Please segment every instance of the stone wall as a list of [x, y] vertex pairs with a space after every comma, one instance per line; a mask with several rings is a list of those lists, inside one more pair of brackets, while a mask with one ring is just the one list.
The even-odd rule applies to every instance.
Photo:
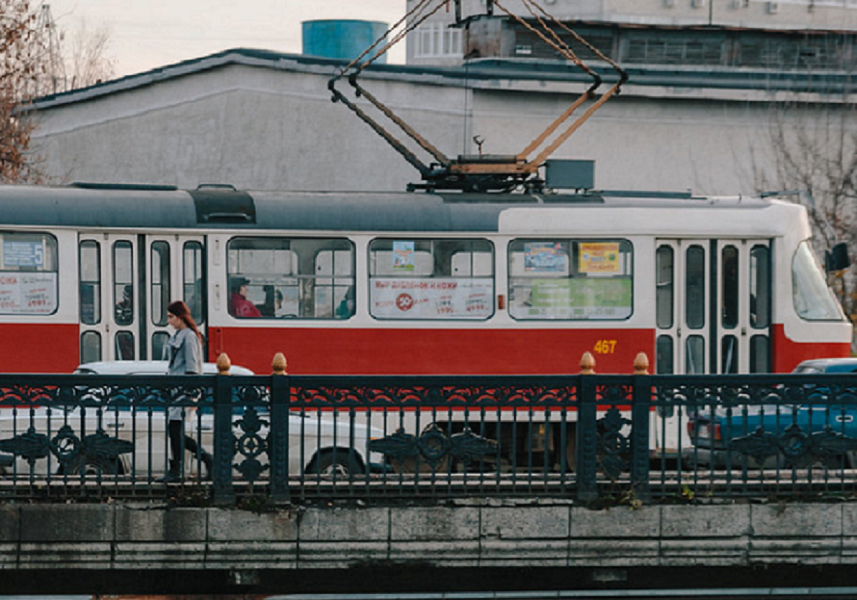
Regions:
[[[0, 509], [0, 568], [7, 593], [58, 592], [52, 582], [67, 582], [62, 592], [91, 591], [150, 593], [202, 593], [227, 589], [330, 592], [354, 578], [349, 590], [362, 585], [374, 589], [445, 589], [463, 573], [483, 586], [501, 582], [512, 573], [527, 574], [544, 586], [574, 587], [594, 582], [644, 586], [653, 573], [676, 573], [675, 583], [692, 571], [700, 583], [707, 572], [754, 573], [757, 582], [780, 573], [830, 572], [827, 582], [854, 568], [857, 558], [857, 504], [763, 504], [644, 506], [633, 510], [625, 506], [593, 511], [564, 501], [463, 500], [446, 506], [296, 506], [269, 512], [213, 508], [176, 508], [141, 501], [95, 505], [5, 504]], [[445, 573], [446, 581], [414, 575], [418, 571]]]

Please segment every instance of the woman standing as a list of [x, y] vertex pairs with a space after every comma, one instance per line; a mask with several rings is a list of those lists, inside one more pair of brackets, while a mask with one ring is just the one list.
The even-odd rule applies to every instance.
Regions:
[[[182, 301], [174, 301], [168, 305], [168, 323], [176, 330], [166, 346], [170, 375], [201, 374], [203, 366], [202, 347], [202, 337], [187, 305]], [[207, 477], [211, 476], [213, 463], [212, 458], [193, 438], [183, 433], [183, 406], [170, 406], [168, 410], [168, 431], [171, 455], [169, 470], [163, 481], [179, 481], [182, 473], [182, 448], [197, 455], [206, 466]], [[187, 412], [192, 414], [194, 409], [190, 408]]]

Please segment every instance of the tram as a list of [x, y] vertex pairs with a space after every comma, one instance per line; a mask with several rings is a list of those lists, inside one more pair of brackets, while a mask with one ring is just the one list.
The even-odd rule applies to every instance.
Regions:
[[161, 358], [168, 335], [166, 306], [174, 299], [186, 300], [205, 336], [208, 361], [226, 352], [234, 362], [265, 374], [276, 351], [286, 354], [290, 372], [304, 374], [564, 374], [577, 372], [583, 352], [593, 353], [599, 373], [629, 373], [637, 353], [646, 352], [656, 373], [742, 373], [787, 372], [806, 358], [849, 356], [851, 329], [813, 253], [805, 207], [776, 199], [709, 198], [683, 194], [580, 193], [562, 194], [244, 192], [228, 186], [204, 186], [186, 191], [167, 186], [79, 184], [63, 187], [0, 186], [0, 364], [5, 372], [71, 372], [80, 362]]
[[584, 351], [595, 355], [598, 372], [629, 372], [637, 352], [649, 354], [657, 373], [728, 373], [787, 372], [805, 358], [848, 356], [851, 330], [810, 248], [810, 230], [804, 207], [774, 199], [708, 198], [679, 195], [392, 193], [306, 193], [244, 192], [216, 185], [185, 191], [166, 186], [76, 184], [68, 187], [0, 186], [0, 336], [0, 363], [5, 372], [70, 372], [79, 362], [160, 358], [167, 337], [166, 305], [174, 299], [185, 299], [205, 333], [209, 361], [223, 353], [257, 372], [268, 372], [273, 353], [283, 351], [293, 372], [308, 374], [558, 374], [575, 372]]

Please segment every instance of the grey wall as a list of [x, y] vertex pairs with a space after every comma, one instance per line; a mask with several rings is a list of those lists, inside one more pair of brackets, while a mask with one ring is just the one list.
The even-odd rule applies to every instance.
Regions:
[[[270, 68], [230, 63], [210, 70], [198, 70], [141, 85], [114, 84], [109, 93], [86, 93], [42, 106], [33, 145], [51, 184], [75, 181], [165, 183], [191, 188], [203, 183], [229, 183], [243, 189], [399, 191], [420, 178], [416, 170], [343, 105], [332, 103], [326, 86], [333, 67]], [[596, 186], [603, 189], [686, 190], [710, 194], [752, 193], [759, 173], [772, 170], [768, 133], [770, 95], [758, 91], [638, 86], [631, 78], [622, 95], [612, 99], [556, 152], [553, 157], [596, 160]], [[366, 77], [363, 84], [448, 156], [476, 152], [473, 135], [483, 137], [485, 153], [510, 154], [520, 152], [542, 129], [565, 110], [583, 89], [579, 84], [501, 79], [469, 82], [467, 91], [458, 79], [397, 73]], [[390, 123], [383, 121], [400, 139], [407, 138]]]
[[[402, 189], [412, 177], [411, 166], [341, 104], [332, 104], [326, 85], [331, 70], [316, 74], [232, 65], [106, 96], [43, 110], [38, 114], [39, 126], [34, 135], [34, 150], [44, 158], [43, 168], [52, 182], [93, 181], [156, 182], [192, 187], [205, 182], [228, 182], [240, 188], [305, 190]], [[436, 86], [402, 85], [384, 82], [373, 88], [381, 97], [392, 96], [391, 106], [417, 127], [429, 127], [442, 144], [458, 129], [448, 115], [462, 108], [454, 101], [455, 91]]]
[[[592, 510], [561, 500], [471, 500], [441, 505], [379, 507], [351, 505], [294, 506], [257, 512], [232, 509], [171, 507], [154, 502], [117, 502], [93, 505], [7, 504], [0, 506], [0, 561], [5, 593], [43, 593], [59, 582], [64, 592], [164, 593], [166, 584], [175, 585], [168, 593], [207, 593], [217, 586], [222, 593], [231, 585], [245, 585], [248, 592], [332, 591], [349, 582], [351, 591], [391, 589], [392, 583], [412, 590], [455, 590], [457, 569], [477, 581], [482, 573], [492, 574], [499, 588], [505, 571], [532, 590], [550, 586], [583, 587], [595, 584], [629, 587], [653, 580], [665, 589], [681, 584], [683, 572], [698, 586], [734, 587], [749, 573], [749, 587], [794, 585], [780, 574], [784, 568], [815, 578], [813, 586], [835, 585], [835, 575], [852, 572], [857, 562], [857, 503], [642, 506]], [[442, 572], [446, 580], [428, 575]], [[724, 580], [723, 567], [731, 574]]]

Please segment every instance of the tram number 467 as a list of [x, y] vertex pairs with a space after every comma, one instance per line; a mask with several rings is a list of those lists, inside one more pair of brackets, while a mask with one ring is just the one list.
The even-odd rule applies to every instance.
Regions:
[[594, 348], [595, 353], [600, 354], [613, 354], [615, 351], [617, 340], [598, 340], [595, 345]]

